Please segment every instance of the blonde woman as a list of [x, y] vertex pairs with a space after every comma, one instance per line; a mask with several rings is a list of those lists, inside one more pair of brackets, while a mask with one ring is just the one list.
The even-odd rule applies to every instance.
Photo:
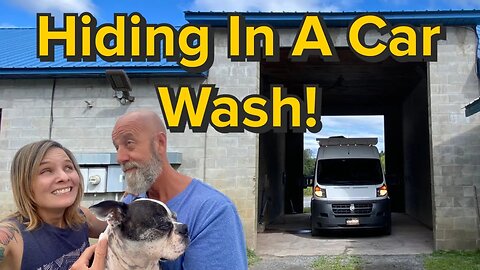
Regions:
[[88, 237], [97, 237], [104, 229], [106, 224], [97, 220], [87, 209], [79, 207], [83, 196], [83, 179], [78, 165], [72, 153], [57, 142], [49, 140], [43, 140], [23, 146], [15, 155], [11, 167], [11, 182], [14, 200], [18, 211], [0, 223], [0, 269], [69, 269], [72, 265], [89, 246]]

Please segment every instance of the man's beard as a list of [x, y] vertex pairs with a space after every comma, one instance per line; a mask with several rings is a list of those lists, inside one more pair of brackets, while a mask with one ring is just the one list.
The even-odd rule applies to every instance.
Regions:
[[157, 153], [152, 151], [152, 157], [151, 161], [143, 165], [133, 161], [127, 162], [122, 165], [123, 171], [127, 170], [131, 168], [136, 168], [134, 172], [125, 173], [125, 178], [127, 183], [126, 192], [129, 193], [138, 195], [139, 194], [147, 192], [149, 188], [150, 188], [162, 171], [161, 160]]

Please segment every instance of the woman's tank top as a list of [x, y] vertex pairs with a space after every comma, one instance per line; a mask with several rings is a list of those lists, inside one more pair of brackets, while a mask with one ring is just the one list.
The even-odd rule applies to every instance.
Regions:
[[79, 257], [84, 250], [89, 246], [88, 233], [88, 227], [86, 223], [81, 226], [78, 230], [68, 228], [66, 229], [58, 228], [45, 223], [35, 230], [27, 231], [26, 227], [23, 223], [16, 221], [23, 238], [23, 254], [21, 268], [23, 270], [68, 270], [71, 266]]

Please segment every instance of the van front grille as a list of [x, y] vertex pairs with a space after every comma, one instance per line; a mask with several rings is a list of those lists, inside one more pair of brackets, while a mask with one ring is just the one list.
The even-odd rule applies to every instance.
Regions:
[[371, 203], [355, 203], [353, 204], [332, 204], [332, 210], [335, 215], [343, 215], [347, 216], [356, 215], [367, 215], [371, 214], [373, 204]]

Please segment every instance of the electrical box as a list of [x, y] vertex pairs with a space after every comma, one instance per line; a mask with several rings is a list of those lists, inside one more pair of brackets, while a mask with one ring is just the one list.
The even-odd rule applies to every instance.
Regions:
[[80, 171], [83, 177], [84, 190], [84, 194], [87, 190], [87, 180], [86, 180], [88, 177], [88, 170], [89, 172], [88, 168], [82, 168], [81, 166]]
[[108, 166], [108, 175], [107, 192], [124, 192], [126, 187], [125, 178], [122, 170], [120, 166], [118, 165], [112, 165]]
[[[84, 193], [104, 193], [109, 192], [116, 193], [125, 191], [126, 185], [123, 172], [120, 165], [116, 162], [116, 153], [76, 153], [75, 156], [84, 179]], [[182, 153], [176, 152], [167, 152], [168, 159], [173, 166], [180, 166], [182, 161]]]
[[87, 193], [102, 193], [106, 192], [107, 180], [107, 172], [106, 168], [82, 168], [81, 170], [84, 178], [84, 192]]

